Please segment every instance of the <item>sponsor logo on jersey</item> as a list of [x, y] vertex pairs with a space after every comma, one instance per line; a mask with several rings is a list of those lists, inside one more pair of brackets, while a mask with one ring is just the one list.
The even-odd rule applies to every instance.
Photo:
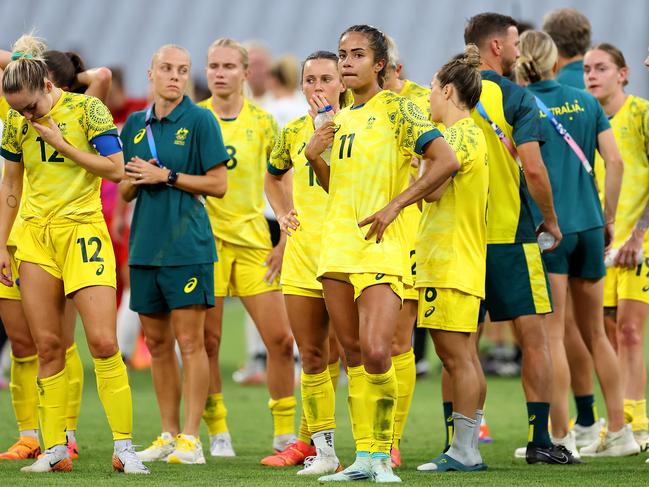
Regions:
[[193, 277], [189, 279], [184, 287], [184, 292], [187, 294], [191, 293], [196, 287], [199, 280], [195, 277]]
[[138, 144], [143, 138], [146, 132], [146, 128], [142, 128], [134, 137], [133, 142], [136, 144]]
[[184, 146], [188, 133], [189, 135], [189, 130], [183, 127], [184, 128], [179, 128], [176, 133], [176, 137], [174, 143], [174, 144]]

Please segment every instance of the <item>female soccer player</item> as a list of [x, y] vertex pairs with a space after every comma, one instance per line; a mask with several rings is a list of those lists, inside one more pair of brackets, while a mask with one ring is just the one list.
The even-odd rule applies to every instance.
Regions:
[[[20, 434], [19, 440], [5, 452], [0, 453], [0, 459], [13, 460], [36, 458], [40, 451], [38, 439], [38, 419], [37, 410], [38, 400], [36, 380], [37, 374], [37, 360], [36, 349], [20, 301], [20, 292], [18, 286], [0, 287], [0, 314], [12, 345], [12, 375], [10, 392]], [[104, 101], [110, 86], [110, 70], [103, 68], [85, 70], [82, 59], [76, 54], [49, 50], [44, 55], [49, 77], [58, 88], [68, 91], [74, 82], [78, 89], [85, 89], [85, 94], [95, 96]], [[66, 364], [65, 368], [68, 380], [68, 400], [66, 426], [67, 446], [72, 460], [78, 457], [76, 433], [84, 379], [83, 368], [74, 339], [76, 312], [71, 299], [67, 299], [63, 319], [63, 345], [66, 350]], [[14, 224], [9, 240], [12, 256], [15, 254], [16, 241], [21, 223], [18, 219]], [[11, 53], [7, 51], [0, 51], [0, 66], [6, 67], [11, 59]]]
[[0, 209], [0, 282], [7, 286], [14, 285], [7, 242], [21, 200], [24, 172], [27, 186], [21, 212], [24, 221], [15, 257], [19, 264], [21, 291], [25, 313], [38, 355], [39, 417], [46, 453], [32, 465], [22, 468], [28, 472], [71, 471], [72, 463], [66, 446], [65, 419], [68, 391], [61, 318], [66, 296], [71, 297], [82, 318], [90, 351], [94, 359], [98, 390], [116, 442], [112, 467], [128, 473], [149, 473], [136, 456], [131, 443], [132, 425], [131, 395], [127, 374], [116, 344], [115, 325], [115, 264], [107, 229], [101, 213], [99, 186], [102, 177], [117, 181], [123, 176], [123, 157], [112, 118], [106, 107], [96, 98], [64, 92], [49, 80], [47, 66], [42, 56], [46, 46], [34, 38], [25, 34], [13, 46], [12, 61], [7, 65], [2, 82], [4, 95], [12, 109], [7, 116], [1, 151], [6, 163], [0, 198], [4, 203]]
[[484, 380], [472, 334], [477, 331], [480, 302], [484, 297], [486, 250], [486, 219], [489, 173], [486, 142], [482, 131], [471, 118], [471, 111], [479, 101], [482, 89], [479, 51], [475, 45], [468, 45], [464, 55], [458, 56], [443, 66], [433, 79], [430, 100], [431, 119], [448, 127], [443, 134], [457, 155], [461, 168], [436, 191], [426, 196], [417, 241], [417, 277], [416, 286], [419, 290], [418, 327], [429, 328], [437, 353], [449, 375], [453, 398], [453, 413], [454, 433], [449, 450], [417, 468], [421, 471], [476, 471], [486, 469], [478, 449], [478, 439], [485, 393]]
[[[622, 179], [623, 163], [607, 118], [596, 99], [584, 91], [561, 84], [554, 80], [557, 70], [557, 49], [549, 34], [537, 31], [526, 31], [520, 38], [521, 55], [516, 70], [518, 80], [536, 96], [537, 103], [545, 116], [542, 126], [545, 143], [541, 148], [551, 181], [555, 206], [563, 238], [558, 248], [542, 255], [549, 274], [554, 310], [548, 317], [550, 345], [553, 367], [551, 414], [553, 443], [564, 446], [578, 458], [575, 436], [569, 429], [568, 398], [570, 387], [570, 374], [564, 343], [566, 299], [570, 287], [575, 321], [591, 354], [607, 405], [608, 417], [607, 440], [596, 452], [589, 446], [582, 448], [583, 455], [620, 456], [638, 453], [638, 449], [629, 428], [624, 427], [622, 392], [619, 367], [614, 349], [606, 337], [602, 304], [605, 270], [603, 258], [605, 242], [613, 239], [615, 213]], [[603, 216], [592, 169], [597, 148], [606, 162], [607, 170], [605, 185], [606, 205]], [[569, 136], [559, 134], [557, 122], [568, 132]], [[534, 205], [536, 223], [543, 219]], [[594, 445], [599, 447], [599, 437]]]
[[[217, 257], [206, 211], [202, 199], [204, 195], [222, 197], [226, 189], [225, 163], [228, 159], [218, 128], [210, 114], [195, 105], [185, 93], [190, 78], [191, 62], [188, 50], [176, 45], [164, 45], [154, 53], [148, 74], [154, 92], [154, 104], [146, 111], [136, 112], [129, 117], [121, 133], [125, 153], [130, 159], [126, 167], [127, 179], [120, 184], [120, 192], [127, 202], [137, 197], [129, 243], [129, 259], [131, 287], [131, 309], [139, 313], [152, 359], [152, 373], [164, 431], [151, 446], [137, 454], [144, 461], [164, 460], [176, 464], [204, 464], [205, 460], [199, 436], [201, 418], [207, 395], [209, 367], [204, 341], [205, 310], [213, 305], [214, 283], [213, 264]], [[184, 399], [185, 419], [182, 431], [180, 425], [181, 380], [175, 350], [177, 340], [183, 360], [182, 390]]]
[[[394, 482], [400, 479], [391, 471], [390, 452], [392, 444], [397, 385], [391, 358], [391, 346], [404, 294], [404, 283], [412, 283], [409, 256], [401, 210], [432, 191], [460, 167], [453, 152], [423, 112], [410, 101], [382, 88], [387, 60], [387, 44], [384, 34], [369, 25], [355, 25], [343, 32], [339, 42], [339, 66], [345, 84], [354, 94], [354, 105], [336, 114], [335, 122], [328, 122], [318, 129], [305, 148], [306, 157], [329, 196], [321, 240], [328, 243], [321, 250], [318, 275], [322, 282], [326, 305], [347, 359], [349, 382], [349, 403], [357, 454], [355, 462], [342, 472], [319, 478], [323, 481], [373, 478], [378, 482]], [[431, 160], [428, 170], [397, 200], [377, 215], [372, 214], [385, 206], [407, 187], [411, 160], [415, 154]], [[320, 156], [331, 142], [331, 167]], [[385, 225], [395, 219], [395, 223], [384, 232]], [[371, 223], [369, 230], [362, 229]]]
[[[584, 60], [584, 76], [587, 90], [598, 99], [610, 123], [624, 163], [624, 173], [619, 203], [615, 217], [615, 236], [611, 248], [617, 251], [613, 267], [608, 267], [604, 287], [605, 318], [616, 332], [617, 349], [621, 370], [621, 379], [624, 390], [624, 413], [626, 422], [630, 423], [635, 437], [642, 450], [649, 449], [648, 421], [646, 410], [646, 371], [643, 342], [646, 319], [649, 315], [649, 296], [645, 289], [649, 289], [649, 259], [644, 259], [639, 265], [638, 258], [644, 252], [645, 257], [649, 254], [649, 238], [646, 231], [649, 226], [649, 214], [646, 210], [649, 200], [649, 101], [633, 95], [625, 94], [624, 87], [628, 82], [628, 67], [620, 50], [609, 44], [600, 44], [588, 51]], [[599, 180], [604, 168], [599, 160], [594, 166]]]
[[267, 369], [268, 373], [269, 405], [273, 418], [274, 428], [273, 450], [282, 451], [295, 440], [293, 419], [295, 414], [293, 341], [283, 300], [277, 280], [287, 236], [282, 235], [279, 245], [272, 249], [269, 228], [263, 214], [264, 201], [263, 188], [267, 162], [277, 137], [277, 127], [273, 117], [244, 98], [243, 87], [247, 75], [248, 57], [246, 49], [235, 40], [224, 38], [215, 41], [208, 49], [206, 75], [212, 97], [198, 104], [210, 110], [220, 126], [230, 159], [228, 163], [228, 192], [223, 199], [208, 198], [207, 206], [220, 260], [215, 265], [215, 307], [208, 312], [205, 329], [207, 350], [210, 362], [210, 383], [208, 399], [204, 414], [209, 430], [212, 456], [234, 456], [225, 418], [227, 414], [223, 399], [218, 357], [221, 335], [224, 296], [230, 295], [239, 297], [255, 323], [268, 351]]
[[[307, 57], [303, 65], [302, 90], [311, 107], [309, 114], [291, 121], [282, 131], [269, 161], [266, 182], [266, 192], [283, 231], [289, 235], [282, 268], [281, 283], [289, 319], [300, 353], [302, 364], [301, 390], [302, 394], [303, 414], [306, 418], [306, 431], [301, 427], [300, 436], [293, 449], [306, 452], [312, 439], [316, 449], [316, 460], [298, 474], [319, 475], [334, 473], [339, 465], [334, 446], [334, 429], [335, 392], [332, 377], [338, 374], [338, 356], [336, 349], [329, 357], [329, 320], [322, 292], [322, 284], [316, 279], [318, 260], [321, 247], [321, 224], [325, 217], [327, 194], [318, 183], [313, 170], [304, 156], [304, 149], [313, 135], [314, 127], [313, 121], [319, 109], [330, 104], [337, 113], [344, 100], [345, 89], [339, 72], [337, 54], [319, 50]], [[290, 168], [294, 168], [292, 198], [283, 180]]]

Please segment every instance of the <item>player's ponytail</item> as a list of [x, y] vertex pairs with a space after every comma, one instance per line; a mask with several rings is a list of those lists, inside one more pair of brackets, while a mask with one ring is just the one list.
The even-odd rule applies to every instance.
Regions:
[[48, 75], [47, 66], [43, 57], [44, 53], [47, 48], [43, 40], [35, 37], [31, 34], [25, 34], [18, 39], [12, 47], [11, 60], [5, 69], [2, 81], [2, 86], [4, 93], [10, 94], [19, 92], [25, 89], [31, 92], [44, 89], [45, 81]]
[[482, 80], [479, 68], [481, 59], [478, 47], [474, 44], [468, 44], [465, 48], [465, 53], [456, 56], [447, 63], [437, 72], [436, 77], [441, 87], [451, 84], [455, 87], [460, 102], [469, 110], [474, 108], [477, 104], [480, 98], [482, 87]]
[[558, 55], [558, 50], [553, 40], [547, 33], [539, 31], [525, 31], [520, 38], [520, 55], [515, 70], [517, 79], [525, 83], [534, 83], [546, 79], [551, 79], [553, 75], [552, 71], [556, 63]]
[[82, 59], [79, 54], [72, 52], [64, 52], [53, 50], [49, 50], [44, 53], [44, 58], [47, 65], [51, 81], [58, 87], [70, 90], [76, 83], [77, 75], [86, 69]]

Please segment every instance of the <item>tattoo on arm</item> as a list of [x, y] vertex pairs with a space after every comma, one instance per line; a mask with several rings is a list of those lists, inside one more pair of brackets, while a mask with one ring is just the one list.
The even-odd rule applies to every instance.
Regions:
[[6, 200], [7, 204], [10, 208], [16, 208], [17, 204], [17, 198], [13, 195], [9, 195]]
[[649, 202], [644, 209], [638, 221], [635, 226], [636, 228], [637, 229], [644, 232], [645, 231], [649, 228]]

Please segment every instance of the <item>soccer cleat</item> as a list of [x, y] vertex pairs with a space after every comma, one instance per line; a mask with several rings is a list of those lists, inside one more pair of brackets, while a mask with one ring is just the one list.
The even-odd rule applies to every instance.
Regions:
[[235, 453], [233, 448], [230, 434], [227, 432], [223, 433], [220, 433], [216, 435], [210, 436], [210, 452], [211, 456], [216, 457], [234, 457]]
[[580, 453], [582, 457], [618, 457], [634, 455], [640, 453], [640, 447], [636, 441], [629, 425], [627, 424], [620, 430], [616, 432], [606, 432], [602, 431], [600, 438], [588, 446], [581, 448]]
[[633, 431], [633, 435], [635, 440], [639, 446], [641, 452], [649, 451], [649, 432], [646, 430], [640, 430], [638, 431]]
[[557, 445], [561, 445], [565, 447], [572, 454], [575, 459], [580, 459], [580, 455], [576, 445], [576, 440], [574, 431], [570, 430], [567, 435], [563, 438], [559, 438], [551, 437], [553, 443]]
[[145, 466], [137, 455], [133, 446], [131, 445], [114, 452], [112, 458], [112, 464], [114, 471], [123, 472], [126, 474], [142, 474], [146, 475], [150, 474], [149, 469]]
[[174, 451], [176, 445], [173, 437], [167, 432], [163, 432], [149, 447], [142, 451], [135, 453], [142, 462], [166, 461], [168, 456]]
[[458, 461], [443, 452], [442, 454], [427, 463], [418, 466], [417, 470], [421, 472], [449, 472], [453, 471], [464, 472], [474, 472], [487, 470], [487, 464], [481, 463], [470, 466], [464, 464]]
[[72, 440], [68, 439], [67, 446], [68, 451], [70, 455], [70, 458], [74, 460], [79, 458], [79, 456], [78, 452], [78, 448], [76, 440]]
[[600, 433], [604, 425], [604, 421], [602, 417], [601, 419], [589, 426], [583, 426], [576, 423], [574, 425], [572, 428], [575, 434], [576, 445], [578, 448], [591, 445], [594, 442], [599, 439]]
[[575, 458], [570, 451], [561, 445], [552, 445], [549, 447], [542, 447], [529, 444], [526, 450], [526, 460], [528, 464], [557, 464], [561, 465], [576, 464], [583, 464], [581, 460]]
[[39, 441], [35, 438], [27, 436], [21, 436], [16, 443], [9, 447], [7, 451], [0, 453], [0, 460], [23, 460], [33, 458], [37, 458], [41, 452]]
[[520, 447], [515, 449], [515, 455], [514, 453], [515, 458], [525, 459], [526, 457], [527, 447]]
[[260, 463], [266, 466], [279, 467], [294, 466], [303, 464], [306, 457], [316, 455], [316, 448], [300, 440], [295, 440], [295, 441], [287, 445], [287, 447], [282, 451], [266, 457], [262, 459]]
[[232, 375], [233, 381], [242, 385], [260, 385], [266, 383], [266, 374], [263, 362], [256, 360], [251, 360], [243, 367], [236, 371]]
[[479, 432], [479, 443], [486, 444], [492, 443], [493, 441], [492, 436], [491, 438], [489, 428], [487, 424], [487, 423], [483, 421], [480, 425]]
[[324, 476], [318, 478], [318, 482], [356, 481], [354, 480], [372, 480], [374, 477], [370, 463], [370, 457], [359, 457], [357, 456], [353, 464], [349, 466], [345, 469], [337, 473]]
[[21, 468], [21, 472], [32, 473], [59, 472], [71, 472], [73, 467], [66, 445], [57, 445], [45, 451], [33, 464]]
[[401, 459], [400, 450], [396, 448], [392, 448], [390, 453], [391, 461], [391, 466], [393, 469], [398, 468], [401, 466]]
[[186, 435], [181, 433], [176, 438], [176, 448], [167, 458], [167, 463], [172, 464], [206, 464], [200, 440], [191, 435]]
[[335, 473], [342, 470], [339, 460], [336, 456], [324, 455], [318, 455], [314, 457], [310, 456], [304, 459], [304, 468], [296, 473], [298, 475], [326, 475]]
[[391, 461], [390, 457], [386, 456], [385, 457], [371, 458], [370, 462], [370, 466], [374, 482], [377, 483], [402, 483], [401, 479], [396, 475], [393, 472], [391, 465]]

